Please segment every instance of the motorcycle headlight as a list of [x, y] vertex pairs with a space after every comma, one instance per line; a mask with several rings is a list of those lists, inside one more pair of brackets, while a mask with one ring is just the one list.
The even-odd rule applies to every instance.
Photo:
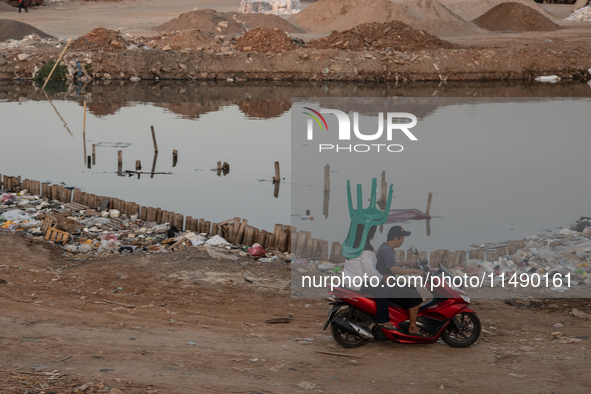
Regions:
[[470, 297], [466, 295], [461, 295], [461, 298], [468, 303], [470, 303]]

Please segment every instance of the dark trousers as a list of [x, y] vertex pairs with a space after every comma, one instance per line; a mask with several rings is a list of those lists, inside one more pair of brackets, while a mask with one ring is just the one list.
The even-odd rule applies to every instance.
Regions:
[[378, 324], [384, 324], [389, 322], [389, 288], [385, 284], [381, 283], [379, 287], [365, 286], [365, 285], [360, 288], [359, 292], [376, 298], [376, 308], [377, 318]]
[[26, 4], [24, 2], [20, 2], [18, 8], [20, 14], [22, 8], [24, 8], [26, 12], [28, 12]]

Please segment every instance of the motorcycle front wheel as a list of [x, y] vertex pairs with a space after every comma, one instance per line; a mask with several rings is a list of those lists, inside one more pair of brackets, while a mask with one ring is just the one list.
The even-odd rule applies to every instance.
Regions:
[[[347, 348], [354, 348], [359, 347], [363, 345], [368, 341], [360, 336], [356, 335], [343, 331], [333, 324], [331, 324], [331, 333], [336, 342], [340, 345]], [[341, 319], [346, 320], [352, 323], [358, 323], [365, 324], [365, 319], [362, 313], [355, 309], [351, 312], [349, 308], [341, 310], [334, 316]]]
[[481, 332], [481, 323], [479, 317], [474, 313], [463, 313], [456, 315], [454, 318], [456, 325], [453, 321], [449, 323], [441, 337], [445, 343], [453, 347], [467, 347], [473, 344], [478, 339]]

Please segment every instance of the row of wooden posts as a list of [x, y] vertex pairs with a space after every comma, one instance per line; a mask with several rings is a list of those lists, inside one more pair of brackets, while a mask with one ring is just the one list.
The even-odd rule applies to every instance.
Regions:
[[[212, 235], [220, 235], [232, 244], [243, 244], [247, 246], [258, 243], [267, 249], [276, 249], [282, 252], [294, 253], [298, 257], [306, 257], [314, 259], [326, 259], [335, 263], [342, 263], [346, 260], [342, 254], [342, 244], [335, 241], [329, 246], [329, 241], [313, 238], [308, 230], [297, 232], [296, 228], [288, 225], [276, 224], [272, 233], [248, 225], [248, 219], [233, 218], [219, 223], [213, 223], [202, 218], [194, 218], [158, 208], [141, 206], [134, 202], [128, 202], [115, 198], [86, 193], [77, 188], [71, 190], [61, 185], [45, 183], [13, 176], [0, 175], [0, 189], [4, 188], [19, 192], [23, 190], [65, 203], [73, 202], [97, 209], [105, 199], [109, 202], [105, 209], [117, 209], [124, 215], [138, 215], [139, 219], [160, 224], [167, 223], [176, 227], [178, 231], [187, 230]], [[489, 250], [476, 249], [468, 252], [461, 250], [454, 251], [444, 250], [433, 251], [428, 257], [427, 252], [419, 252], [420, 259], [429, 257], [431, 266], [436, 267], [441, 264], [446, 267], [452, 267], [471, 259], [494, 261], [500, 256], [514, 253], [524, 245], [525, 241], [509, 241], [507, 246]], [[402, 250], [396, 250], [397, 261], [418, 262], [418, 257]]]
[[180, 231], [188, 230], [208, 234], [209, 236], [220, 235], [232, 244], [251, 246], [255, 243], [259, 243], [266, 249], [276, 249], [282, 252], [291, 253], [291, 225], [275, 224], [273, 232], [268, 232], [248, 225], [248, 219], [233, 218], [220, 223], [213, 223], [202, 218], [185, 217], [181, 214], [168, 211], [158, 208], [142, 206], [134, 202], [128, 202], [120, 199], [83, 192], [78, 188], [68, 189], [62, 185], [43, 183], [38, 181], [26, 179], [21, 181], [21, 177], [5, 176], [0, 176], [0, 189], [4, 188], [19, 192], [26, 189], [33, 194], [39, 195], [65, 203], [78, 203], [96, 209], [102, 205], [104, 200], [108, 201], [105, 209], [116, 209], [123, 215], [138, 215], [139, 219], [160, 224], [169, 223]]

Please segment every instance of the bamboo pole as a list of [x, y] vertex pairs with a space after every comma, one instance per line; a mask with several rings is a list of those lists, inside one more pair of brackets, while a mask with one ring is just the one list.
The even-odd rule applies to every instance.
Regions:
[[70, 38], [64, 49], [56, 62], [44, 84], [42, 88], [42, 90], [44, 90], [47, 83], [50, 79], [55, 69], [61, 60], [70, 43], [72, 40], [72, 38]]

